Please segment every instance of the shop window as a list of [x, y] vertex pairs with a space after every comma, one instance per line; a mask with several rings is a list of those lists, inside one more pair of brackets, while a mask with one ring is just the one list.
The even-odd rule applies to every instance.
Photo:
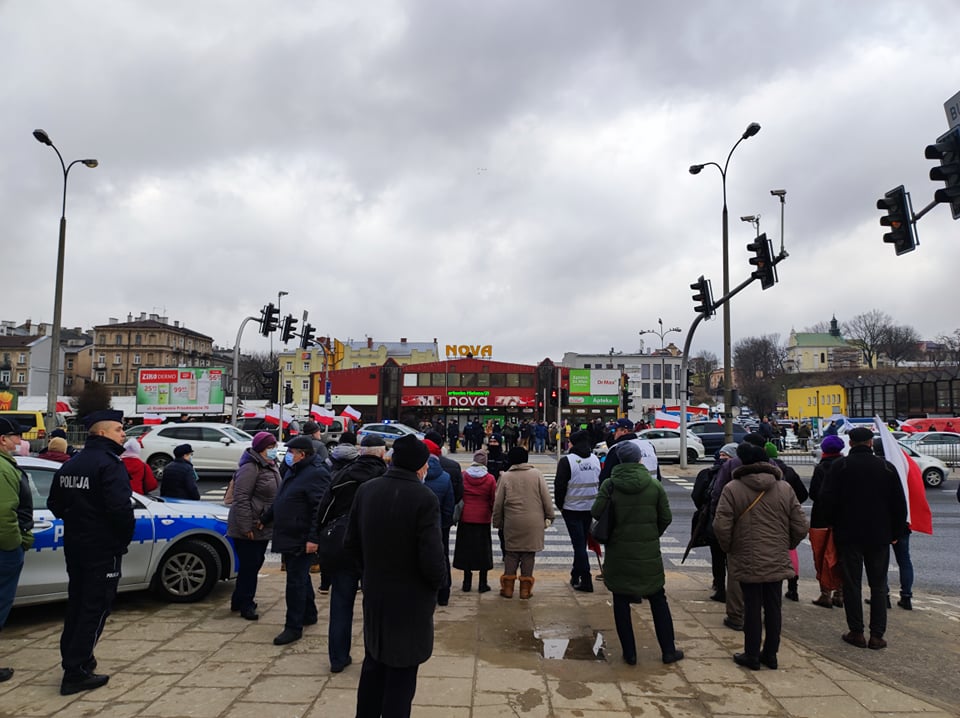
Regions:
[[461, 374], [458, 372], [451, 372], [447, 374], [447, 387], [457, 387], [461, 386]]
[[444, 386], [446, 378], [446, 374], [442, 372], [436, 372], [431, 374], [431, 379], [432, 385], [437, 387]]
[[489, 375], [490, 382], [489, 385], [491, 387], [497, 387], [501, 388], [506, 386], [506, 375], [502, 373], [494, 373]]
[[505, 375], [506, 379], [505, 387], [520, 387], [520, 375], [517, 373], [509, 373]]
[[477, 373], [461, 373], [461, 386], [469, 388], [478, 386], [477, 379]]
[[534, 374], [519, 374], [519, 386], [522, 388], [530, 388], [534, 386]]

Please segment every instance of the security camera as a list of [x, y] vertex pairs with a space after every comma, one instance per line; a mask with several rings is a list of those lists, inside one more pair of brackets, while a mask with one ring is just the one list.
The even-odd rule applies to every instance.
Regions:
[[774, 190], [770, 190], [771, 195], [777, 196], [781, 198], [785, 196], [787, 190], [783, 189], [772, 189]]

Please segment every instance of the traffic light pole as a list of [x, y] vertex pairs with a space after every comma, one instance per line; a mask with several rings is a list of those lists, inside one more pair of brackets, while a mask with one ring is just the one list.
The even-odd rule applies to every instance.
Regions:
[[[688, 466], [687, 455], [687, 411], [689, 400], [688, 395], [689, 391], [685, 381], [689, 364], [689, 356], [692, 340], [697, 327], [705, 317], [705, 313], [699, 313], [689, 328], [685, 342], [681, 359], [681, 377], [685, 380], [681, 386], [680, 417], [680, 454], [679, 459], [681, 468], [685, 470]], [[713, 304], [711, 311], [725, 304], [741, 291], [759, 278], [752, 275]], [[774, 266], [789, 256], [784, 249], [773, 261]], [[730, 407], [725, 404], [724, 410], [726, 415], [730, 411]], [[724, 387], [726, 397], [728, 387]], [[729, 424], [732, 431], [732, 418]], [[729, 391], [732, 395], [732, 385]]]
[[238, 332], [235, 344], [233, 362], [233, 403], [230, 424], [236, 427], [237, 423], [239, 404], [239, 387], [240, 383], [239, 376], [239, 364], [241, 339], [244, 328], [249, 321], [260, 321], [254, 317], [246, 317], [241, 323]]

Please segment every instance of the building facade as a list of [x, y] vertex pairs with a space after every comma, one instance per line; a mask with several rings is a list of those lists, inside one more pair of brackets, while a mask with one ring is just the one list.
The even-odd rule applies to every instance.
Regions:
[[[47, 336], [38, 336], [0, 335], [0, 389], [10, 391], [20, 396], [47, 395], [49, 383], [49, 375], [51, 338]], [[61, 352], [61, 366], [63, 356]]]
[[787, 371], [798, 373], [861, 368], [865, 366], [861, 350], [845, 341], [840, 332], [837, 320], [834, 316], [830, 323], [830, 330], [826, 333], [799, 333], [792, 330], [788, 339], [785, 366]]
[[170, 324], [167, 318], [154, 314], [141, 313], [136, 320], [131, 313], [125, 323], [111, 318], [108, 323], [95, 326], [91, 378], [108, 386], [115, 397], [135, 394], [139, 369], [154, 367], [213, 367], [213, 342], [212, 338], [187, 328], [176, 321]]

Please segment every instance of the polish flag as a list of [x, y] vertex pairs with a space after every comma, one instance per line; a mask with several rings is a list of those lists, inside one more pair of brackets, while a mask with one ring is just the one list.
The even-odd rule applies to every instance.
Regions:
[[148, 413], [143, 415], [143, 423], [146, 425], [151, 425], [162, 424], [164, 420], [164, 416], [159, 414], [154, 414]]
[[680, 425], [679, 415], [672, 414], [657, 410], [655, 413], [654, 427], [659, 428], [665, 428], [678, 429]]
[[915, 461], [903, 451], [879, 416], [874, 418], [875, 428], [881, 439], [884, 452], [884, 458], [896, 468], [901, 480], [901, 484], [907, 501], [907, 521], [912, 531], [929, 534], [933, 534], [932, 523], [932, 514], [927, 501], [921, 472]]
[[[275, 426], [280, 424], [280, 411], [281, 407], [278, 404], [264, 410], [264, 418], [267, 423]], [[286, 428], [289, 426], [291, 420], [294, 418], [290, 412], [284, 412], [283, 417], [283, 427]]]
[[336, 415], [333, 411], [319, 405], [314, 404], [311, 405], [310, 414], [315, 421], [326, 426], [331, 426]]
[[349, 418], [353, 421], [359, 421], [361, 417], [361, 412], [349, 405], [341, 411], [341, 415]]

